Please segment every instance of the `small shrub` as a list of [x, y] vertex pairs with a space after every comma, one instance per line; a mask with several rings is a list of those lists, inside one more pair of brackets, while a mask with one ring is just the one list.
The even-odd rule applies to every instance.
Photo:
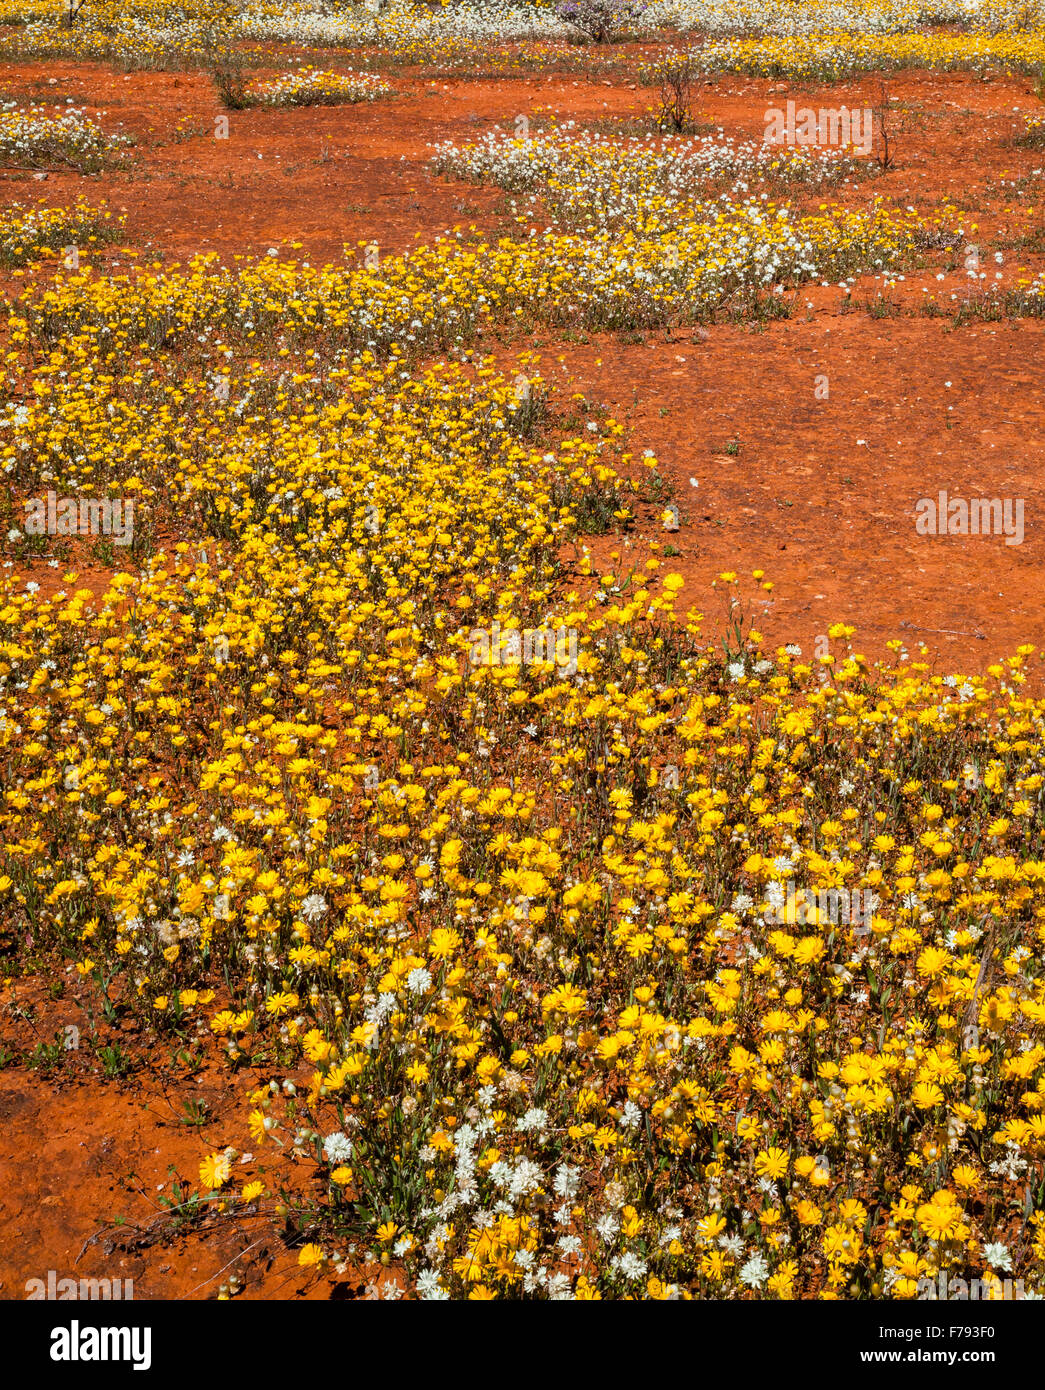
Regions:
[[284, 75], [270, 82], [258, 84], [245, 93], [244, 105], [261, 105], [274, 107], [346, 104], [371, 101], [392, 91], [383, 80], [371, 74], [350, 72], [344, 73], [308, 69]]
[[559, 18], [579, 31], [585, 40], [596, 43], [608, 43], [620, 38], [631, 22], [642, 14], [647, 7], [638, 0], [566, 0], [557, 11]]
[[1036, 149], [1045, 149], [1045, 114], [1032, 115], [1027, 113], [1024, 117], [1025, 129], [1016, 136], [1014, 143], [1020, 147]]
[[660, 108], [656, 118], [659, 130], [670, 130], [676, 133], [685, 133], [693, 126], [692, 109], [694, 90], [703, 80], [691, 54], [675, 54], [668, 57], [659, 67], [659, 90]]

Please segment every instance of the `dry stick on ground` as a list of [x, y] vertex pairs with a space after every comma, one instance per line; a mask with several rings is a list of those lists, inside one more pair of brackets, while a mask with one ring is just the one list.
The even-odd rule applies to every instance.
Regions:
[[233, 1264], [242, 1259], [265, 1240], [268, 1237], [264, 1233], [262, 1236], [234, 1256], [214, 1274], [200, 1283], [186, 1294], [180, 1295], [177, 1301], [183, 1301], [190, 1297], [218, 1277]]
[[971, 632], [962, 630], [940, 629], [923, 626], [904, 620], [899, 623], [900, 628], [946, 635], [953, 635], [967, 637], [973, 637], [979, 640], [986, 640], [986, 635], [977, 629]]
[[891, 168], [895, 159], [890, 155], [889, 120], [892, 113], [889, 104], [889, 98], [883, 76], [878, 77], [878, 101], [872, 112], [873, 127], [877, 127], [880, 149], [877, 161], [883, 172]]
[[[148, 1237], [168, 1227], [178, 1211], [190, 1206], [191, 1202], [174, 1203], [146, 1225], [139, 1225], [128, 1222], [106, 1223], [85, 1239], [74, 1262], [74, 1269], [90, 1246], [96, 1243], [108, 1234], [119, 1232], [123, 1234], [132, 1233], [138, 1236]], [[237, 1222], [261, 1219], [271, 1220], [271, 1214], [253, 1205], [245, 1210], [224, 1211], [203, 1211], [196, 1231], [201, 1234], [221, 1229]]]
[[658, 127], [662, 130], [668, 128], [677, 133], [683, 133], [691, 123], [694, 82], [700, 84], [701, 78], [690, 54], [670, 56], [660, 65], [659, 82], [661, 108], [658, 117]]

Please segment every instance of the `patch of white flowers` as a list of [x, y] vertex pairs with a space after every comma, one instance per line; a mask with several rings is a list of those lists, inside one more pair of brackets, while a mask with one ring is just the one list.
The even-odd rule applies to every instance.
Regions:
[[459, 147], [449, 140], [433, 146], [433, 167], [441, 173], [495, 184], [509, 191], [539, 190], [545, 209], [563, 224], [594, 230], [596, 226], [647, 226], [661, 224], [667, 214], [697, 215], [708, 206], [709, 198], [725, 184], [734, 195], [746, 192], [750, 181], [779, 183], [794, 182], [817, 188], [870, 169], [869, 165], [838, 149], [783, 148], [756, 141], [739, 141], [721, 134], [687, 139], [656, 136], [620, 139], [579, 130], [570, 121], [554, 132], [517, 135], [496, 126], [480, 141]]
[[43, 107], [21, 108], [16, 101], [0, 105], [0, 164], [37, 168], [51, 167], [56, 164], [67, 165], [86, 171], [99, 169], [108, 153], [134, 143], [129, 135], [108, 135], [80, 109], [73, 107], [47, 109]]
[[391, 90], [387, 83], [374, 75], [365, 73], [322, 71], [318, 69], [307, 69], [281, 76], [269, 82], [258, 85], [251, 90], [251, 99], [259, 104], [274, 107], [350, 103], [375, 100], [379, 96], [388, 95]]

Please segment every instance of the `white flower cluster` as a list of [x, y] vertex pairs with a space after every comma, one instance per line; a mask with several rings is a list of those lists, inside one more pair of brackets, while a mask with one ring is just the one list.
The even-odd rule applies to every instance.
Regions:
[[327, 1160], [333, 1166], [350, 1163], [353, 1157], [354, 1147], [351, 1140], [342, 1131], [335, 1131], [324, 1138], [323, 1145]]
[[557, 220], [570, 225], [604, 226], [649, 225], [652, 217], [662, 221], [667, 212], [696, 216], [713, 192], [732, 179], [731, 194], [746, 192], [749, 181], [792, 182], [819, 187], [866, 170], [870, 166], [839, 149], [785, 148], [756, 141], [739, 141], [721, 134], [687, 139], [653, 136], [621, 140], [577, 130], [571, 121], [557, 131], [519, 136], [497, 126], [480, 141], [459, 147], [449, 140], [433, 146], [433, 165], [439, 173], [493, 183], [508, 190], [539, 190], [545, 207]]
[[381, 9], [365, 5], [334, 14], [293, 4], [259, 6], [245, 11], [239, 24], [243, 33], [251, 37], [327, 45], [358, 46], [397, 41], [456, 37], [472, 41], [515, 41], [529, 39], [565, 40], [572, 30], [557, 17], [555, 7], [505, 3], [501, 0], [493, 0], [489, 3], [459, 3], [431, 11], [427, 6], [396, 3]]
[[44, 107], [20, 108], [17, 102], [8, 102], [0, 106], [0, 163], [40, 169], [62, 163], [86, 172], [100, 168], [109, 153], [134, 142], [129, 135], [108, 135], [79, 109], [74, 107], [54, 108], [50, 112]]
[[816, 33], [905, 33], [928, 24], [959, 24], [978, 17], [981, 7], [977, 0], [925, 0], [924, 4], [901, 0], [816, 0], [798, 5], [790, 0], [706, 0], [655, 0], [643, 17], [649, 25], [673, 26], [682, 31], [697, 31], [717, 36], [747, 37], [764, 34], [785, 36]]
[[350, 103], [375, 100], [379, 96], [388, 95], [391, 90], [387, 83], [372, 74], [352, 72], [333, 72], [310, 68], [286, 74], [269, 82], [257, 85], [250, 91], [251, 100], [262, 105], [276, 107]]
[[353, 7], [338, 13], [309, 9], [293, 4], [283, 4], [246, 9], [241, 16], [238, 26], [243, 35], [262, 40], [276, 40], [304, 45], [327, 46], [360, 46], [379, 42], [379, 29], [375, 15], [361, 7]]

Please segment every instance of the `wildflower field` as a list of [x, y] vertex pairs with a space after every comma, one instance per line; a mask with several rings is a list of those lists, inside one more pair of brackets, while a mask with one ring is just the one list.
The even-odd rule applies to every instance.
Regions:
[[690, 0], [336, 5], [221, 0], [0, 0], [0, 1204], [2, 1296], [44, 1298], [48, 1278], [132, 1282], [136, 1299], [917, 1301], [943, 1281], [996, 1301], [1045, 1297], [1045, 755], [1040, 515], [1045, 502], [1045, 6], [1004, 0]]

